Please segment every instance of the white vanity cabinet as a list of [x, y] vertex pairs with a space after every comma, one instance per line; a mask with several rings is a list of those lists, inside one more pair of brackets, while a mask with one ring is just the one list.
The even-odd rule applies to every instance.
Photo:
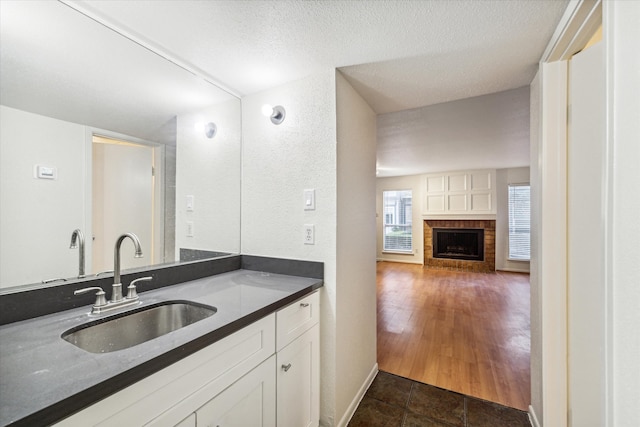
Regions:
[[276, 315], [277, 367], [277, 421], [278, 427], [316, 427], [319, 423], [319, 295], [317, 292], [280, 310]]
[[137, 425], [141, 426], [218, 427], [289, 427], [318, 426], [319, 420], [319, 294], [315, 292], [189, 356], [61, 421], [58, 426], [114, 426]]
[[190, 425], [201, 427], [244, 427], [248, 426], [263, 427], [276, 427], [276, 397], [274, 392], [276, 388], [275, 367], [275, 354], [243, 377], [195, 412], [195, 423]]

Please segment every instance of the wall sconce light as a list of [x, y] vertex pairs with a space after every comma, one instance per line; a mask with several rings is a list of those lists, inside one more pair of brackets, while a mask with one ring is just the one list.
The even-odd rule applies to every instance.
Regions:
[[271, 105], [265, 104], [262, 108], [262, 112], [266, 117], [270, 117], [271, 122], [276, 125], [280, 124], [284, 121], [286, 113], [284, 107], [280, 106], [280, 105], [273, 107]]
[[215, 123], [211, 122], [210, 122], [205, 125], [205, 134], [207, 138], [212, 139], [217, 133], [217, 127]]
[[204, 132], [205, 136], [210, 139], [212, 139], [217, 133], [217, 127], [215, 123], [211, 122], [204, 124], [203, 122], [199, 122], [195, 124], [195, 129], [197, 133], [199, 133]]

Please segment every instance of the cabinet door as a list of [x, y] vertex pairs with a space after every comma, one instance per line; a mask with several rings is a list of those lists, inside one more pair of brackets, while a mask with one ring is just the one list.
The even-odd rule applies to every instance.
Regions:
[[201, 427], [275, 427], [276, 384], [275, 379], [275, 354], [196, 411], [196, 426]]
[[319, 422], [319, 327], [317, 324], [277, 353], [277, 417], [278, 427], [289, 427], [318, 426]]

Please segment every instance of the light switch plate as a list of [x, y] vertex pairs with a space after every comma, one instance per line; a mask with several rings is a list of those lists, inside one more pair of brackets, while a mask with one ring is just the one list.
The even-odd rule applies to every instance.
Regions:
[[304, 192], [304, 210], [315, 210], [315, 189], [305, 189]]
[[34, 177], [40, 179], [48, 179], [53, 180], [57, 179], [57, 169], [56, 167], [40, 165], [34, 165]]
[[186, 210], [189, 211], [194, 211], [194, 196], [192, 195], [187, 195], [186, 198]]

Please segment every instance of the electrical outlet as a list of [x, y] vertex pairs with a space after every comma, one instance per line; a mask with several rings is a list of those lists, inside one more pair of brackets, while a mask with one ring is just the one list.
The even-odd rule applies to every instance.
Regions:
[[187, 221], [186, 224], [187, 227], [186, 234], [187, 237], [193, 237], [194, 235], [194, 225], [193, 221]]
[[315, 238], [314, 225], [312, 224], [305, 224], [304, 227], [304, 244], [310, 245], [314, 245], [315, 243]]

